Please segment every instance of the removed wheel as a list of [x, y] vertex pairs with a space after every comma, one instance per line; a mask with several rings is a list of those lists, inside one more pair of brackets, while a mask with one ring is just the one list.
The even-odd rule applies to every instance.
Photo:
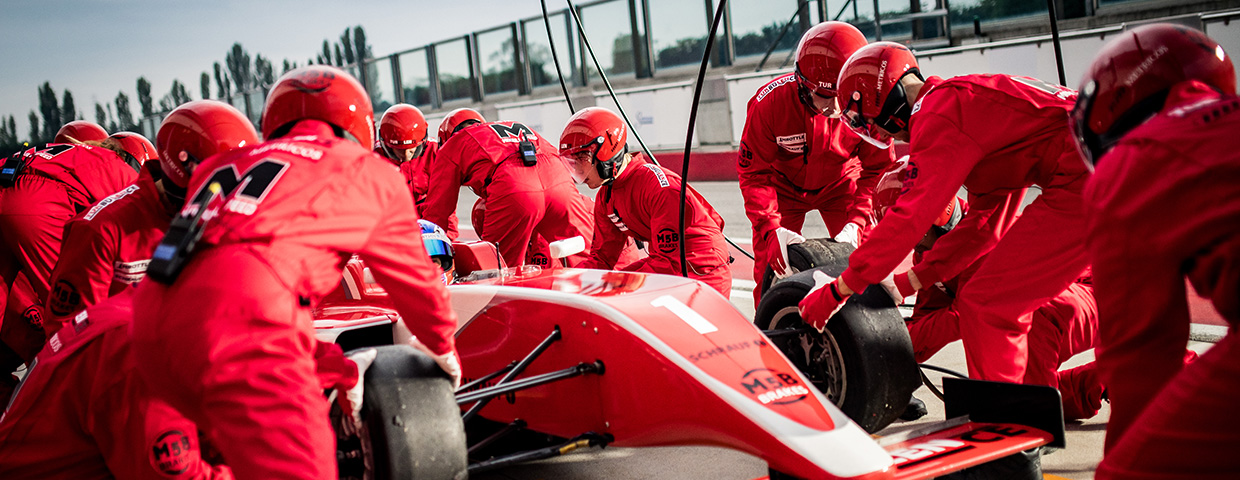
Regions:
[[[338, 451], [342, 478], [383, 479], [467, 479], [466, 438], [451, 382], [431, 358], [406, 345], [394, 346], [378, 346], [378, 355], [366, 373], [363, 405], [361, 412], [364, 426], [360, 437], [338, 434]], [[340, 433], [338, 417], [332, 421]]]
[[[873, 286], [861, 294], [852, 296], [846, 304], [827, 324], [823, 334], [809, 329], [793, 333], [776, 334], [771, 340], [814, 385], [846, 414], [868, 432], [877, 432], [899, 417], [907, 409], [912, 393], [920, 386], [920, 375], [913, 355], [912, 344], [902, 317], [890, 297], [877, 286]], [[796, 274], [775, 283], [763, 297], [757, 309], [754, 323], [761, 329], [773, 331], [805, 327], [796, 306], [813, 285], [812, 270]], [[843, 265], [838, 264], [820, 268], [828, 275], [838, 275], [847, 263]], [[832, 243], [833, 252], [851, 251], [851, 246]]]
[[[826, 268], [826, 272], [830, 273], [834, 272], [833, 276], [838, 275], [847, 265], [848, 257], [854, 249], [851, 245], [838, 243], [831, 239], [819, 238], [813, 238], [799, 244], [789, 245], [788, 250], [788, 257], [789, 268], [792, 273], [805, 271], [816, 268]], [[768, 266], [761, 282], [761, 291], [766, 292], [773, 283], [777, 280], [773, 270]]]

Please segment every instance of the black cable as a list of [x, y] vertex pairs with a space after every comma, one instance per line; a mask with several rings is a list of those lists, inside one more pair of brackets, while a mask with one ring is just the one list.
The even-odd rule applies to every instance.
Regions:
[[592, 49], [591, 45], [585, 32], [583, 24], [572, 0], [566, 0], [569, 12], [572, 16], [577, 26], [579, 35], [583, 42], [587, 50], [617, 109], [629, 128], [629, 130], [637, 140], [643, 151], [652, 163], [659, 165], [657, 160], [648, 148], [636, 130], [634, 125], [629, 118], [618, 100], [608, 79]]
[[680, 254], [681, 272], [683, 277], [688, 277], [685, 233], [686, 227], [685, 209], [687, 201], [689, 159], [690, 155], [695, 124], [705, 74], [708, 66], [716, 32], [723, 15], [727, 0], [720, 0], [712, 22], [712, 26], [709, 32], [695, 86], [693, 100], [688, 125], [681, 176], [679, 215]]
[[576, 111], [573, 105], [558, 61], [558, 57], [554, 43], [552, 30], [550, 25], [548, 12], [547, 11], [546, 0], [541, 0], [542, 13], [548, 37], [548, 40], [560, 85], [561, 85], [566, 101], [570, 110], [570, 115], [576, 113]]
[[1048, 12], [1051, 24], [1052, 37], [1058, 72], [1059, 84], [1063, 86], [1067, 86], [1065, 72], [1063, 63], [1056, 12], [1055, 9], [1054, 0], [1047, 0]]
[[968, 376], [956, 371], [942, 367], [937, 366], [923, 363], [918, 364], [920, 368], [939, 372], [954, 376], [961, 378], [968, 378]]

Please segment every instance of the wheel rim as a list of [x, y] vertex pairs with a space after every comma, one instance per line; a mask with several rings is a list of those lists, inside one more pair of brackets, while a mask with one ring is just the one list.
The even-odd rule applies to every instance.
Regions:
[[[770, 341], [809, 379], [812, 384], [837, 406], [843, 406], [847, 392], [847, 377], [844, 365], [844, 360], [838, 344], [828, 329], [821, 333], [812, 332], [795, 335], [787, 335]], [[767, 327], [771, 330], [797, 327], [803, 324], [797, 306], [793, 305], [778, 310]]]
[[375, 480], [374, 461], [374, 454], [367, 425], [363, 422], [360, 432], [351, 432], [351, 428], [345, 426], [344, 416], [335, 406], [331, 412], [331, 418], [337, 438], [338, 475], [341, 479], [360, 480]]

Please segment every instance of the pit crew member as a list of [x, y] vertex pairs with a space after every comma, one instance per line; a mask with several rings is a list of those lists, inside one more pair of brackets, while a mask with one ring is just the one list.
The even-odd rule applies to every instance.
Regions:
[[340, 69], [311, 65], [284, 74], [269, 93], [260, 126], [266, 142], [211, 157], [198, 166], [189, 183], [187, 203], [156, 251], [135, 296], [134, 350], [141, 373], [154, 392], [210, 433], [230, 467], [239, 478], [289, 479], [336, 478], [334, 435], [327, 418], [328, 406], [316, 377], [311, 309], [339, 284], [344, 265], [354, 252], [366, 262], [416, 340], [411, 343], [432, 357], [456, 383], [461, 375], [452, 336], [457, 324], [438, 270], [424, 249], [410, 193], [389, 162], [374, 154], [372, 111], [368, 96], [359, 82]]
[[[583, 196], [576, 190], [568, 173], [558, 161], [555, 146], [523, 124], [516, 122], [486, 122], [475, 110], [457, 109], [444, 118], [438, 133], [441, 144], [438, 157], [431, 167], [429, 196], [423, 214], [427, 220], [440, 225], [445, 224], [451, 212], [455, 211], [460, 186], [465, 185], [487, 202], [485, 225], [476, 226], [482, 239], [496, 244], [506, 264], [511, 267], [525, 264], [529, 246], [536, 233], [549, 242], [582, 236], [589, 247], [593, 227], [593, 218]], [[573, 255], [568, 262], [574, 266], [586, 260], [584, 255]]]
[[681, 275], [680, 247], [685, 244], [688, 277], [702, 281], [728, 298], [731, 292], [730, 256], [722, 232], [724, 222], [711, 205], [691, 187], [686, 195], [684, 240], [680, 238], [679, 218], [681, 178], [673, 172], [645, 160], [643, 155], [626, 153], [627, 127], [620, 117], [605, 108], [589, 107], [579, 111], [568, 120], [560, 139], [561, 157], [576, 180], [596, 190], [594, 240], [589, 260], [580, 267], [613, 269], [629, 237], [647, 243], [649, 256], [623, 268], [628, 271]]
[[133, 316], [132, 291], [127, 291], [77, 314], [71, 326], [51, 336], [0, 420], [0, 470], [8, 480], [91, 479], [232, 479], [230, 469], [204, 461], [197, 425], [152, 395], [138, 374], [129, 331]]
[[[375, 151], [391, 161], [399, 167], [411, 191], [418, 211], [422, 211], [428, 195], [430, 166], [435, 160], [439, 146], [439, 142], [427, 140], [428, 123], [420, 109], [412, 105], [402, 103], [391, 106], [383, 115], [378, 125], [379, 141]], [[456, 239], [459, 235], [457, 227], [458, 221], [456, 213], [452, 212], [444, 229], [450, 239]]]
[[107, 138], [109, 135], [102, 127], [92, 122], [81, 120], [74, 120], [63, 125], [58, 131], [54, 138], [53, 143], [62, 144], [81, 143], [91, 141], [101, 141]]
[[[1086, 72], [1072, 118], [1083, 152], [1096, 169], [1084, 192], [1090, 252], [1101, 317], [1098, 364], [1112, 404], [1104, 457], [1097, 471], [1098, 479], [1227, 478], [1240, 471], [1240, 459], [1229, 451], [1240, 443], [1240, 418], [1232, 410], [1240, 384], [1240, 340], [1234, 333], [1240, 317], [1240, 196], [1235, 195], [1240, 163], [1235, 133], [1240, 126], [1240, 107], [1233, 64], [1219, 44], [1199, 31], [1180, 25], [1155, 24], [1123, 32], [1104, 46]], [[1231, 332], [1188, 366], [1179, 361], [1189, 336], [1190, 315], [1184, 277], [1231, 324]]]
[[174, 110], [163, 120], [157, 135], [159, 161], [146, 163], [136, 182], [99, 202], [67, 224], [64, 242], [59, 260], [52, 274], [52, 294], [47, 298], [44, 323], [50, 335], [59, 329], [62, 323], [78, 311], [132, 286], [143, 278], [152, 253], [163, 237], [173, 216], [184, 204], [189, 179], [195, 166], [207, 157], [239, 147], [258, 143], [257, 134], [246, 116], [226, 103], [210, 100], [188, 102]]
[[[748, 103], [746, 121], [740, 145], [737, 167], [747, 215], [753, 226], [755, 304], [761, 295], [761, 288], [768, 265], [781, 277], [786, 273], [785, 256], [786, 244], [805, 240], [799, 235], [807, 212], [818, 211], [835, 240], [856, 245], [873, 223], [871, 196], [877, 179], [894, 161], [892, 150], [873, 146], [859, 138], [836, 115], [836, 81], [841, 66], [855, 50], [866, 44], [865, 38], [857, 28], [845, 22], [830, 21], [816, 25], [804, 34], [796, 53], [796, 71], [776, 78], [759, 89]], [[775, 233], [787, 229], [782, 237]]]
[[[886, 41], [861, 47], [841, 69], [839, 92], [844, 115], [856, 132], [877, 144], [890, 144], [891, 136], [910, 143], [910, 157], [903, 195], [850, 258], [849, 266], [840, 276], [811, 293], [800, 303], [803, 319], [820, 329], [852, 293], [881, 282], [891, 291], [911, 292], [953, 277], [986, 254], [990, 253], [955, 299], [970, 377], [978, 379], [1019, 383], [1025, 379], [1028, 356], [1028, 336], [1034, 311], [1070, 286], [1087, 267], [1080, 193], [1088, 173], [1078, 157], [1066, 119], [1077, 94], [1069, 89], [1029, 78], [1006, 75], [969, 75], [947, 79], [921, 76], [915, 57], [906, 47]], [[962, 185], [971, 193], [970, 213], [976, 220], [957, 227], [936, 242], [937, 257], [948, 260], [931, 268], [891, 277], [894, 269], [920, 240]], [[1021, 200], [1026, 188], [1037, 184], [1043, 193], [1022, 211], [1021, 217], [1003, 233], [1003, 219]]]

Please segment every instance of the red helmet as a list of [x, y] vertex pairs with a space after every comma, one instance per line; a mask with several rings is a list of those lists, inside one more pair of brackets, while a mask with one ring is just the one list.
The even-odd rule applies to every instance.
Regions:
[[889, 136], [871, 126], [877, 126], [890, 133], [896, 133], [906, 128], [911, 109], [905, 92], [900, 80], [906, 75], [911, 73], [921, 78], [916, 59], [907, 47], [893, 42], [877, 42], [859, 48], [841, 68], [838, 90], [840, 94], [841, 113], [848, 121], [849, 126], [863, 138], [881, 147], [891, 144]]
[[824, 98], [832, 98], [836, 96], [836, 87], [841, 67], [856, 50], [867, 44], [865, 37], [857, 28], [848, 23], [836, 21], [827, 21], [814, 26], [803, 35], [796, 52], [796, 76], [803, 95], [811, 92]]
[[59, 129], [54, 138], [53, 143], [69, 143], [91, 141], [101, 141], [105, 139], [110, 135], [100, 126], [92, 122], [81, 120], [76, 120], [67, 123]]
[[179, 106], [164, 119], [157, 134], [158, 152], [163, 177], [183, 192], [188, 185], [192, 171], [186, 165], [191, 162], [195, 164], [213, 155], [241, 147], [258, 143], [257, 133], [245, 115], [229, 104], [214, 100], [197, 100]]
[[369, 97], [360, 83], [345, 71], [325, 65], [312, 65], [293, 70], [283, 75], [271, 89], [268, 95], [260, 123], [263, 136], [267, 139], [276, 138], [283, 135], [296, 122], [303, 119], [314, 119], [328, 123], [340, 129], [369, 150], [374, 145], [373, 111]]
[[137, 168], [147, 161], [158, 158], [154, 145], [147, 138], [140, 134], [131, 132], [118, 132], [108, 137], [108, 139], [116, 142], [124, 153], [131, 157], [130, 161], [131, 165]]
[[379, 135], [381, 143], [392, 148], [406, 149], [418, 146], [426, 139], [427, 129], [427, 121], [421, 111], [415, 106], [403, 103], [390, 106], [379, 121]]
[[[873, 197], [874, 209], [876, 220], [881, 221], [890, 207], [894, 205], [898, 199], [905, 191], [904, 185], [907, 177], [908, 156], [901, 158], [886, 171], [875, 186]], [[963, 207], [958, 197], [953, 197], [946, 207], [932, 223], [932, 228], [938, 229], [940, 235], [952, 230], [963, 216]]]
[[448, 138], [457, 131], [467, 126], [469, 121], [481, 123], [486, 121], [479, 112], [468, 108], [460, 108], [450, 112], [441, 122], [438, 132], [438, 140], [441, 145], [447, 142]]
[[1105, 45], [1092, 63], [1082, 81], [1077, 102], [1072, 115], [1074, 129], [1087, 164], [1091, 166], [1128, 132], [1161, 110], [1171, 86], [1189, 80], [1197, 80], [1230, 95], [1236, 92], [1235, 70], [1232, 63], [1218, 43], [1199, 31], [1182, 25], [1154, 24], [1140, 27], [1120, 34]]
[[627, 129], [625, 122], [616, 114], [609, 110], [599, 107], [588, 107], [579, 111], [571, 117], [562, 132], [559, 143], [560, 156], [573, 176], [579, 183], [584, 181], [584, 169], [594, 165], [605, 184], [613, 179], [621, 164], [621, 158], [626, 151]]

